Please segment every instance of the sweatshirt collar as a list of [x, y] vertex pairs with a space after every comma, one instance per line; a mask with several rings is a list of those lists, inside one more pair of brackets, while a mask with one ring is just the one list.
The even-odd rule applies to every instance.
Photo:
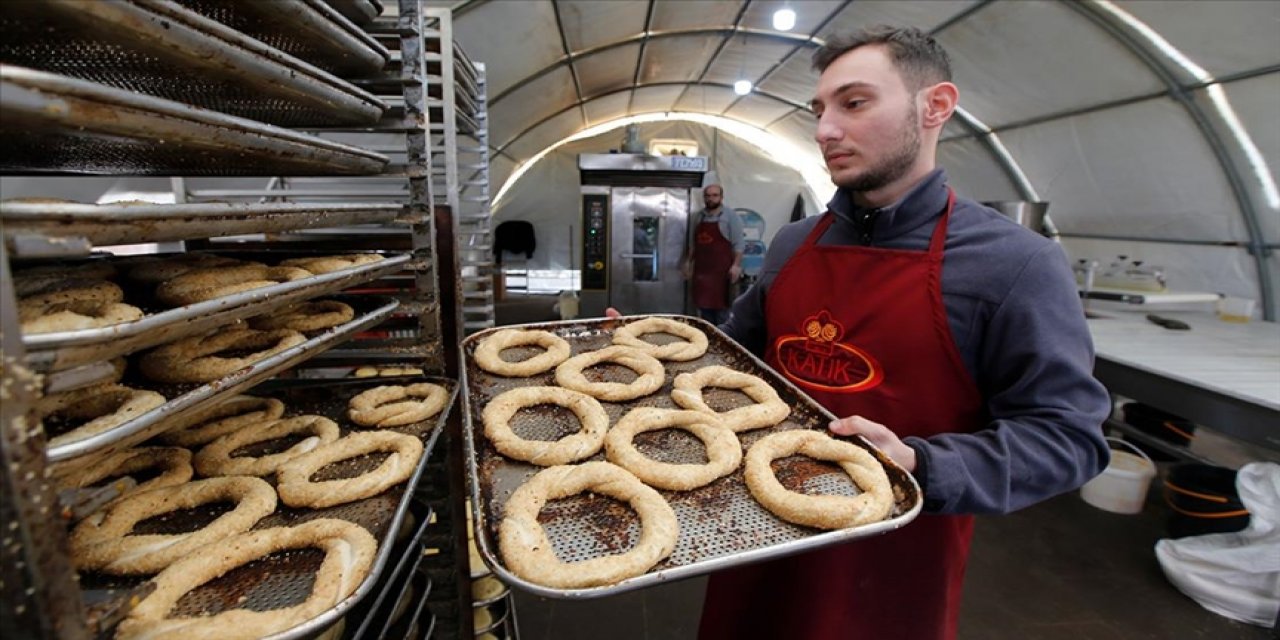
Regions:
[[841, 187], [827, 206], [829, 210], [859, 230], [866, 242], [891, 239], [910, 231], [936, 217], [946, 205], [948, 195], [945, 169], [937, 168], [931, 172], [897, 201], [883, 207], [875, 208], [858, 207], [854, 202], [852, 191]]

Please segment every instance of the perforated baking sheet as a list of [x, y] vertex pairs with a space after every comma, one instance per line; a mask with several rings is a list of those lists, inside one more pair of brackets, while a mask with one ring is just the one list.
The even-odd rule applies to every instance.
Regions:
[[12, 252], [15, 238], [32, 235], [54, 238], [84, 238], [96, 246], [172, 241], [260, 233], [274, 233], [321, 226], [336, 227], [391, 221], [403, 212], [404, 206], [394, 203], [302, 204], [296, 203], [225, 203], [217, 202], [184, 204], [114, 203], [109, 204], [9, 202], [0, 201], [0, 220], [4, 222], [3, 232]]
[[380, 173], [390, 160], [382, 154], [251, 120], [73, 78], [0, 63], [0, 107], [6, 115], [0, 121], [0, 170], [9, 173], [53, 174], [121, 174], [203, 176], [367, 175]]
[[351, 29], [345, 30], [308, 5], [295, 0], [287, 2], [183, 0], [187, 7], [160, 0], [115, 0], [111, 2], [13, 2], [0, 15], [0, 27], [6, 35], [0, 53], [5, 62], [69, 76], [281, 126], [374, 124], [387, 105], [371, 94], [329, 73], [336, 69], [366, 73], [380, 69], [388, 56], [387, 51], [329, 8], [323, 9]]
[[[542, 467], [505, 458], [485, 439], [480, 416], [484, 406], [499, 393], [521, 386], [554, 385], [554, 370], [528, 378], [507, 378], [483, 372], [473, 360], [476, 346], [498, 328], [470, 335], [463, 343], [465, 360], [463, 373], [465, 429], [478, 547], [483, 557], [505, 583], [547, 597], [591, 599], [885, 533], [909, 523], [921, 511], [921, 493], [912, 475], [860, 438], [846, 440], [870, 450], [884, 465], [897, 499], [891, 515], [883, 521], [849, 529], [824, 531], [783, 522], [758, 504], [745, 486], [743, 468], [706, 486], [687, 492], [660, 491], [675, 510], [681, 531], [673, 554], [646, 573], [608, 586], [580, 589], [554, 589], [528, 582], [506, 569], [497, 550], [497, 527], [507, 498]], [[705, 355], [691, 362], [664, 362], [665, 383], [657, 392], [630, 402], [601, 402], [613, 424], [633, 407], [679, 408], [669, 397], [675, 375], [719, 364], [760, 377], [771, 385], [793, 412], [778, 426], [738, 434], [745, 451], [760, 438], [783, 429], [825, 429], [834, 416], [715, 327], [700, 319], [682, 316], [665, 316], [695, 327], [708, 335], [709, 347]], [[628, 506], [602, 497], [585, 494], [549, 502], [539, 516], [559, 558], [572, 562], [623, 552], [632, 547], [639, 537], [639, 518]], [[856, 488], [840, 468], [795, 455], [775, 462], [779, 481], [791, 490], [855, 496]], [[614, 330], [641, 317], [598, 319], [504, 327], [547, 330], [569, 341], [575, 355], [609, 346]], [[639, 435], [634, 442], [643, 454], [667, 463], [705, 463], [705, 449], [697, 439], [679, 430], [670, 429]], [[521, 437], [554, 440], [581, 429], [570, 411], [550, 405], [517, 412], [511, 426]], [[738, 391], [710, 388], [703, 394], [710, 406], [720, 412], [752, 402]], [[636, 375], [619, 365], [607, 364], [587, 369], [588, 379], [626, 382]], [[536, 347], [504, 350], [503, 359], [523, 359], [540, 351]], [[656, 343], [675, 341], [676, 337], [658, 334], [645, 337]], [[590, 460], [605, 460], [603, 451]]]
[[[46, 451], [49, 462], [60, 463], [95, 453], [103, 454], [135, 445], [159, 433], [174, 427], [203, 408], [210, 407], [316, 354], [344, 341], [353, 334], [380, 322], [399, 305], [394, 299], [378, 296], [356, 297], [334, 296], [355, 308], [356, 315], [351, 321], [326, 330], [300, 344], [258, 361], [223, 378], [202, 384], [164, 385], [146, 380], [132, 367], [127, 368], [122, 383], [136, 388], [155, 390], [167, 398], [167, 402], [111, 429], [86, 438], [51, 447]], [[52, 473], [61, 474], [69, 465], [52, 468]], [[92, 460], [86, 459], [70, 464], [75, 466]]]
[[[372, 591], [388, 563], [413, 492], [456, 399], [458, 383], [447, 379], [420, 376], [397, 384], [430, 382], [449, 389], [449, 400], [441, 413], [429, 420], [390, 431], [418, 436], [425, 444], [423, 455], [410, 479], [380, 494], [365, 499], [322, 509], [294, 509], [279, 503], [276, 512], [257, 523], [253, 529], [295, 525], [319, 518], [338, 518], [359, 524], [369, 530], [379, 542], [379, 549], [369, 574], [352, 595], [321, 615], [287, 631], [267, 637], [271, 640], [287, 640], [308, 637], [331, 626]], [[315, 573], [324, 557], [320, 550], [307, 549], [272, 555], [235, 569], [185, 595], [172, 612], [178, 616], [210, 615], [233, 608], [264, 610], [299, 605], [310, 593]], [[362, 391], [386, 381], [362, 380], [358, 381], [281, 381], [266, 389], [253, 389], [252, 394], [277, 398], [286, 404], [285, 416], [319, 414], [338, 422], [342, 436], [354, 431], [346, 416], [348, 399]], [[135, 534], [188, 532], [209, 522], [229, 509], [229, 505], [210, 505], [140, 522], [133, 530]], [[120, 577], [89, 573], [80, 576], [86, 600], [105, 601], [125, 597], [129, 590], [147, 581], [140, 577]], [[325, 467], [315, 477], [320, 480], [351, 477], [375, 468], [385, 458], [385, 454], [370, 454]], [[272, 443], [263, 443], [260, 451], [245, 450], [249, 455], [265, 453]], [[357, 621], [347, 620], [347, 629], [355, 629]]]
[[412, 256], [398, 255], [376, 262], [250, 290], [202, 302], [148, 314], [138, 320], [101, 328], [36, 334], [23, 336], [28, 362], [35, 370], [43, 372], [59, 371], [97, 361], [108, 359], [211, 330], [239, 319], [260, 315], [296, 302], [330, 294], [402, 269], [410, 262]]
[[391, 57], [388, 50], [341, 13], [320, 0], [276, 0], [269, 2], [258, 0], [175, 0], [182, 6], [217, 21], [245, 35], [324, 70], [342, 75], [372, 74], [382, 69]]

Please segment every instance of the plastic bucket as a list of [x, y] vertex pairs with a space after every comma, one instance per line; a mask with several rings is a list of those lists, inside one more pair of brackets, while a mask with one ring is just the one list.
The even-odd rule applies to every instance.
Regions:
[[1107, 437], [1108, 441], [1131, 449], [1133, 453], [1122, 451], [1112, 451], [1111, 461], [1102, 473], [1084, 485], [1080, 491], [1082, 497], [1088, 504], [1110, 512], [1125, 514], [1135, 514], [1142, 511], [1150, 484], [1156, 473], [1156, 466], [1146, 454], [1131, 444], [1117, 438]]

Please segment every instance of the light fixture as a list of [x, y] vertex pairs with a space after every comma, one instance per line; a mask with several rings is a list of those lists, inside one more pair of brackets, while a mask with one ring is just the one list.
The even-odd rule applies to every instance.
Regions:
[[735, 82], [733, 86], [734, 91], [736, 95], [744, 96], [750, 93], [753, 87], [752, 81], [743, 79]]
[[796, 21], [796, 13], [788, 7], [784, 7], [773, 14], [772, 23], [774, 28], [781, 31], [788, 31], [795, 27]]

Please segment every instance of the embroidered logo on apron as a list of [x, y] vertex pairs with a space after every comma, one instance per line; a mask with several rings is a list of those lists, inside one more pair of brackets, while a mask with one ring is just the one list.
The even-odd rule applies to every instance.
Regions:
[[715, 239], [710, 232], [703, 232], [701, 231], [696, 234], [695, 239], [696, 243], [702, 245], [707, 245], [713, 243]]
[[826, 309], [805, 319], [800, 334], [784, 335], [777, 339], [774, 346], [778, 362], [784, 374], [802, 387], [822, 391], [840, 393], [856, 393], [874, 388], [883, 381], [883, 369], [873, 357], [854, 346], [841, 341], [845, 331], [843, 326], [832, 318]]

